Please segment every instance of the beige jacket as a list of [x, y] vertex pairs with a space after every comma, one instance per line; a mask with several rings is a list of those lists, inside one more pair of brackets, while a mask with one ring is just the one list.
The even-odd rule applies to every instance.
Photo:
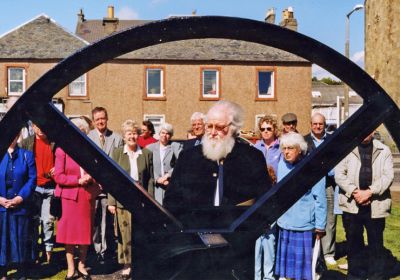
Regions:
[[[391, 186], [394, 176], [392, 155], [388, 147], [377, 140], [373, 140], [372, 171], [372, 185], [369, 187], [372, 192], [371, 210], [372, 218], [381, 218], [386, 217], [390, 214], [391, 204], [391, 197], [389, 187]], [[335, 167], [335, 181], [340, 188], [339, 203], [341, 209], [345, 212], [356, 214], [358, 211], [358, 207], [352, 195], [353, 191], [359, 187], [359, 175], [361, 164], [358, 148], [356, 148]]]

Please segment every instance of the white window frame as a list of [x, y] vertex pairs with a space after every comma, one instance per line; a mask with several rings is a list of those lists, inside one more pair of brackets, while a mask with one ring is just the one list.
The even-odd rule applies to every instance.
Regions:
[[[274, 69], [257, 69], [257, 99], [265, 100], [266, 99], [274, 99], [276, 98], [275, 93], [275, 73]], [[270, 82], [270, 86], [269, 86], [267, 94], [260, 94], [260, 73], [271, 73]]]
[[[71, 97], [87, 97], [87, 74], [85, 73], [69, 84], [68, 92], [68, 96]], [[83, 85], [83, 92], [77, 93], [73, 92], [73, 85], [75, 84], [79, 84]]]
[[[164, 97], [164, 68], [162, 67], [146, 67], [146, 90], [145, 88], [146, 93], [146, 97], [151, 98], [160, 98]], [[159, 84], [160, 82], [160, 92], [150, 92], [149, 85], [149, 71], [159, 71], [160, 79]]]
[[[25, 92], [26, 88], [26, 69], [23, 67], [13, 66], [9, 66], [11, 67], [7, 67], [7, 92], [8, 96], [20, 96]], [[11, 80], [10, 70], [12, 70], [13, 69], [22, 69], [22, 81], [20, 80]], [[12, 92], [11, 89], [11, 83], [13, 83], [14, 82], [22, 82], [22, 92]]]
[[146, 121], [151, 121], [153, 125], [155, 130], [155, 134], [152, 136], [158, 140], [159, 138], [159, 134], [161, 125], [165, 123], [165, 115], [163, 114], [144, 114], [144, 115], [143, 119]]
[[[202, 83], [201, 90], [201, 97], [204, 99], [219, 99], [220, 97], [220, 69], [218, 68], [202, 68], [201, 71], [201, 85]], [[215, 76], [216, 82], [213, 86], [212, 84], [213, 91], [215, 91], [215, 93], [206, 93], [205, 90], [205, 72], [215, 72]]]

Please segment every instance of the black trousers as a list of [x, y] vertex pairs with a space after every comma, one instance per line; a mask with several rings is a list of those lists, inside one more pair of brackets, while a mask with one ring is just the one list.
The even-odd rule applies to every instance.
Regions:
[[[343, 213], [343, 224], [346, 235], [348, 250], [348, 279], [385, 279], [384, 268], [384, 255], [383, 234], [385, 227], [385, 218], [372, 219], [370, 210], [365, 212], [357, 214]], [[368, 241], [368, 249], [365, 245], [363, 236], [364, 228], [366, 229]]]

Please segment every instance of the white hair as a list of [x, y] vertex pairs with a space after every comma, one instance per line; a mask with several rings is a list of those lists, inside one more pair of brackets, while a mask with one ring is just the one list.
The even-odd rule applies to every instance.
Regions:
[[80, 129], [82, 130], [83, 129], [87, 135], [89, 131], [89, 124], [87, 122], [80, 118], [74, 118], [70, 120], [72, 121], [71, 122]]
[[203, 113], [199, 112], [194, 112], [191, 117], [190, 119], [192, 123], [193, 122], [196, 120], [197, 120], [201, 119], [205, 124], [206, 120], [206, 116]]
[[303, 136], [298, 133], [294, 132], [290, 132], [281, 136], [280, 141], [280, 148], [282, 151], [284, 147], [297, 147], [301, 150], [303, 155], [305, 155], [306, 154], [308, 145], [306, 141], [304, 140]]
[[236, 103], [230, 101], [222, 100], [214, 104], [209, 110], [207, 114], [207, 116], [213, 113], [214, 111], [219, 112], [221, 111], [226, 113], [229, 119], [230, 124], [232, 131], [232, 135], [236, 136], [237, 135], [239, 134], [244, 122], [244, 112], [241, 106]]
[[123, 134], [126, 135], [124, 134], [128, 131], [136, 131], [139, 135], [141, 132], [140, 128], [134, 120], [129, 119], [125, 121], [124, 121], [121, 126]]
[[202, 150], [205, 157], [209, 159], [214, 161], [218, 161], [222, 159], [227, 157], [227, 156], [232, 150], [234, 146], [235, 142], [235, 138], [231, 137], [223, 137], [217, 136], [217, 138], [212, 138], [206, 134], [202, 137]]
[[162, 130], [166, 130], [168, 134], [171, 134], [169, 135], [173, 136], [174, 130], [173, 131], [173, 126], [171, 124], [167, 123], [163, 123], [160, 127], [160, 131], [159, 129], [160, 133]]

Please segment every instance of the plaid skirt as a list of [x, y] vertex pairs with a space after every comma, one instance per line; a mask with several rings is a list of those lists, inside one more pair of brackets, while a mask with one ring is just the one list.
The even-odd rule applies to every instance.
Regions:
[[276, 259], [275, 274], [281, 277], [292, 278], [297, 280], [312, 279], [312, 275], [313, 231], [294, 231], [282, 229], [280, 227]]

